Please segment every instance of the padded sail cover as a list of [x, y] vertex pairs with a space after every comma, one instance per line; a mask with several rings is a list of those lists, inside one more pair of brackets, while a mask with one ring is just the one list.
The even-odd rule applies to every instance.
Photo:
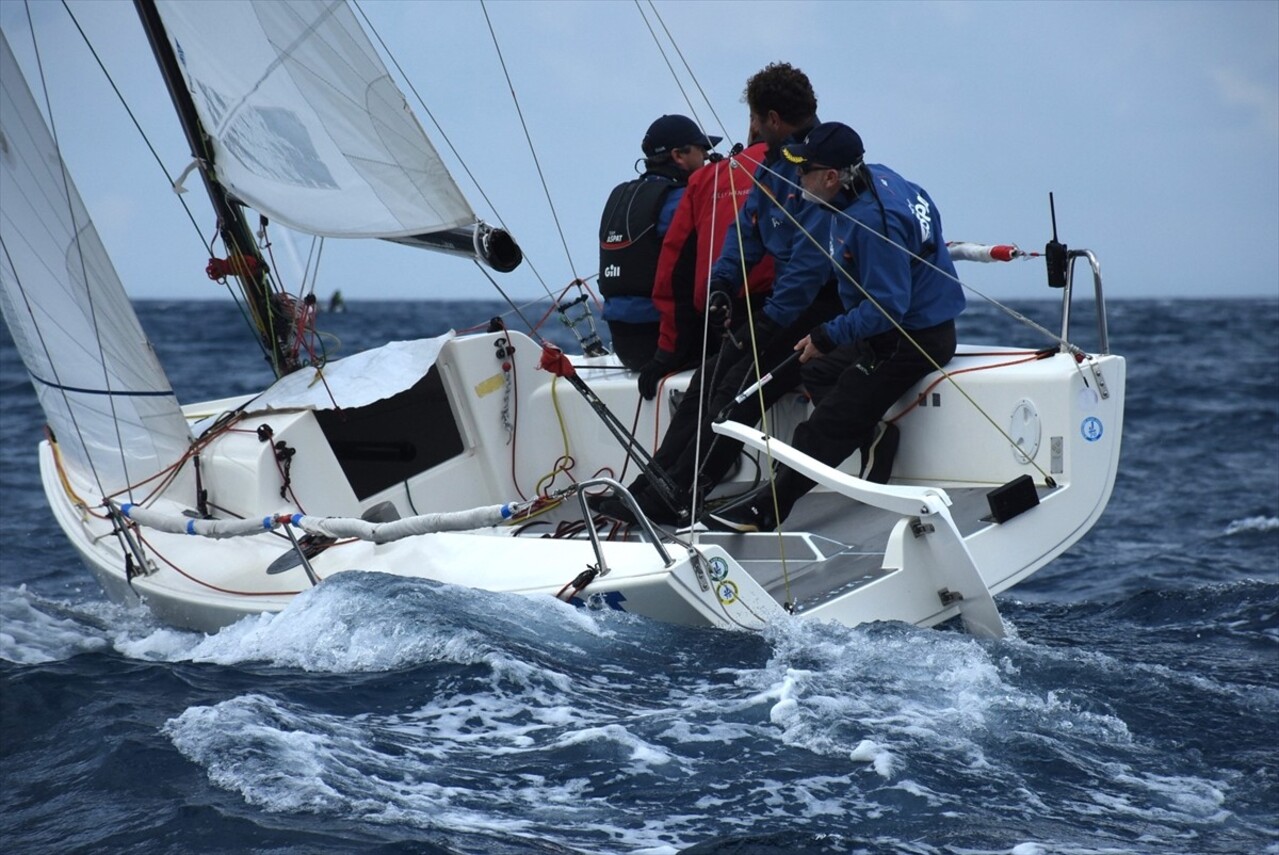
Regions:
[[0, 308], [30, 375], [49, 424], [58, 439], [66, 467], [85, 478], [96, 478], [106, 494], [153, 475], [178, 460], [189, 447], [190, 435], [184, 417], [83, 204], [67, 172], [7, 41], [0, 33]]
[[305, 233], [324, 236], [394, 238], [475, 224], [476, 218], [344, 0], [222, 0], [215, 2], [160, 0], [156, 3], [203, 123], [212, 138], [218, 179], [239, 199], [278, 222]]

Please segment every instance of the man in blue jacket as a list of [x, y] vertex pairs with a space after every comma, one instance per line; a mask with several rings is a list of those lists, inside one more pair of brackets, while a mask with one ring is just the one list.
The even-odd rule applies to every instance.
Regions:
[[[939, 212], [926, 192], [883, 165], [865, 164], [862, 140], [853, 129], [839, 122], [817, 125], [800, 144], [786, 145], [782, 154], [799, 169], [805, 196], [833, 209], [828, 246], [845, 312], [815, 327], [793, 347], [800, 355], [805, 382], [818, 404], [810, 417], [796, 428], [792, 446], [834, 467], [860, 448], [865, 451], [872, 445], [879, 421], [890, 406], [925, 375], [949, 362], [956, 349], [955, 319], [965, 307], [965, 298], [943, 238]], [[796, 501], [815, 485], [812, 481], [783, 466], [775, 481], [733, 505], [710, 514], [713, 521], [735, 531], [770, 531], [786, 518]], [[882, 442], [895, 449], [897, 427], [886, 424]], [[871, 479], [886, 482], [889, 473], [880, 470]], [[774, 514], [773, 489], [779, 506]]]
[[[838, 314], [840, 303], [828, 260], [819, 245], [829, 231], [827, 210], [802, 198], [797, 167], [782, 155], [783, 145], [800, 141], [816, 123], [816, 97], [806, 74], [787, 63], [772, 63], [748, 79], [745, 94], [752, 121], [769, 150], [752, 183], [748, 175], [739, 179], [754, 185], [733, 226], [729, 228], [711, 274], [709, 306], [718, 298], [742, 296], [745, 273], [767, 254], [774, 257], [776, 274], [772, 291], [762, 301], [754, 294], [750, 318], [734, 318], [733, 341], [722, 346], [717, 356], [694, 375], [681, 406], [677, 408], [654, 458], [674, 483], [676, 507], [671, 508], [643, 474], [628, 486], [643, 511], [657, 523], [689, 522], [692, 485], [700, 470], [700, 492], [707, 492], [730, 471], [740, 451], [740, 444], [712, 434], [710, 421], [731, 404], [740, 390], [756, 380], [756, 353], [760, 370], [766, 373], [789, 355], [795, 341], [816, 323]], [[799, 365], [792, 363], [763, 388], [766, 407], [799, 382]], [[760, 416], [760, 399], [755, 395], [728, 410], [732, 419], [754, 423]], [[630, 522], [631, 514], [619, 500], [608, 498], [594, 503], [599, 511]], [[704, 393], [708, 401], [699, 413], [698, 398]]]

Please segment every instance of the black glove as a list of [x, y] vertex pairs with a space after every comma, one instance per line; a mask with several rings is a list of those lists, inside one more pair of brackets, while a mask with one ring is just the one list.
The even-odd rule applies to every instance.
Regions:
[[707, 309], [711, 316], [712, 324], [718, 323], [723, 326], [727, 326], [731, 323], [732, 311], [732, 299], [737, 287], [728, 280], [716, 278], [709, 283], [707, 301]]
[[651, 360], [640, 370], [638, 381], [638, 391], [645, 400], [651, 400], [656, 396], [658, 384], [662, 378], [673, 371], [676, 366], [676, 358], [674, 354], [658, 349]]
[[824, 325], [817, 325], [809, 334], [810, 341], [817, 350], [824, 355], [828, 354], [836, 348], [836, 344], [831, 338]]
[[[768, 345], [776, 334], [781, 331], [781, 327], [775, 322], [761, 309], [753, 314], [754, 339], [757, 349], [762, 350]], [[749, 321], [744, 321], [732, 331], [731, 336], [740, 348], [748, 349], [752, 340], [751, 325]]]

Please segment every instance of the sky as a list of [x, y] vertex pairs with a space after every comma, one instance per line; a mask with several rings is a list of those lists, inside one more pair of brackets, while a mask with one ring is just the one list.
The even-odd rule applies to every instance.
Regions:
[[[477, 2], [362, 0], [360, 7], [407, 77], [406, 96], [479, 216], [508, 226], [532, 263], [510, 274], [492, 274], [507, 296], [522, 304], [597, 272], [599, 215], [613, 185], [632, 177], [644, 130], [662, 113], [692, 114], [710, 133], [739, 141], [746, 131], [745, 80], [771, 61], [787, 61], [807, 72], [818, 96], [820, 119], [851, 124], [864, 138], [868, 162], [885, 164], [927, 189], [940, 209], [946, 238], [1041, 249], [1051, 236], [1048, 197], [1053, 192], [1060, 240], [1098, 255], [1107, 298], [1279, 296], [1279, 2], [822, 2], [648, 2], [544, 0]], [[159, 168], [58, 1], [0, 0], [0, 24], [41, 101], [28, 15], [34, 20], [56, 129], [69, 168], [126, 287], [138, 298], [207, 299], [226, 294], [206, 278], [202, 236], [213, 233], [214, 219], [195, 179], [188, 197], [200, 231], [184, 215]], [[377, 241], [327, 241], [316, 294], [341, 290], [348, 299], [500, 299], [491, 282], [468, 261]], [[191, 160], [130, 1], [68, 0], [76, 16], [170, 174], [179, 174]], [[997, 265], [959, 264], [971, 299], [1050, 298], [1041, 260]], [[290, 290], [296, 290], [310, 239], [273, 230], [275, 267]], [[1081, 269], [1075, 284], [1081, 296], [1092, 288]]]

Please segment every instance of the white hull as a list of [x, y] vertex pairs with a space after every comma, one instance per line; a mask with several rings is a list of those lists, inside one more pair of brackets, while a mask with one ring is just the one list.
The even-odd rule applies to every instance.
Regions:
[[[793, 600], [798, 616], [852, 623], [896, 619], [927, 627], [960, 615], [975, 631], [999, 634], [990, 597], [1021, 581], [1074, 544], [1100, 517], [1114, 484], [1123, 419], [1124, 361], [1112, 355], [1094, 357], [1108, 396], [1099, 397], [1093, 369], [1065, 354], [1010, 365], [1025, 351], [962, 348], [950, 367], [968, 396], [931, 376], [919, 385], [927, 403], [904, 415], [892, 484], [883, 488], [819, 466], [805, 470], [824, 484], [798, 504], [782, 536], [684, 533], [666, 541], [670, 566], [659, 549], [636, 535], [601, 543], [608, 572], [590, 583], [579, 596], [589, 606], [618, 608], [664, 621], [755, 629], [787, 615], [782, 604]], [[248, 413], [201, 451], [201, 478], [215, 516], [256, 518], [281, 513], [355, 517], [381, 502], [392, 502], [400, 516], [462, 509], [527, 497], [566, 452], [579, 482], [603, 472], [624, 481], [622, 451], [575, 389], [536, 368], [539, 348], [523, 335], [509, 334], [516, 351], [510, 388], [494, 356], [496, 334], [450, 340], [436, 362], [447, 406], [432, 415], [416, 411], [411, 390], [394, 418], [379, 410], [386, 436], [372, 424], [361, 452], [310, 409]], [[69, 497], [48, 442], [40, 451], [44, 483], [55, 517], [110, 597], [123, 602], [139, 597], [167, 624], [210, 632], [247, 615], [279, 610], [312, 584], [301, 564], [274, 574], [266, 568], [294, 548], [279, 532], [222, 541], [137, 528], [133, 549], [113, 533], [112, 521], [80, 512]], [[528, 526], [420, 535], [389, 543], [339, 542], [310, 559], [318, 578], [349, 570], [366, 570], [525, 595], [555, 595], [598, 558], [587, 534], [546, 538], [557, 522], [582, 519], [576, 496]], [[607, 405], [652, 449], [669, 419], [669, 397], [637, 406], [634, 378], [603, 360], [579, 360], [579, 373]], [[401, 480], [381, 459], [417, 435], [416, 415], [437, 439], [451, 410], [462, 450]], [[987, 492], [1025, 473], [1039, 485], [1040, 504], [1003, 523], [988, 522]], [[184, 477], [145, 505], [155, 511], [179, 516], [195, 507], [194, 478]], [[280, 499], [281, 473], [270, 446], [254, 432], [264, 423], [292, 450], [289, 500]], [[807, 406], [793, 395], [770, 412], [770, 431], [786, 437]], [[186, 407], [198, 434], [208, 419], [238, 401]], [[969, 399], [1033, 454], [1038, 470], [1018, 454]], [[126, 552], [139, 550], [148, 572], [126, 581]], [[81, 496], [96, 495], [91, 484], [69, 484]], [[507, 424], [513, 422], [516, 455], [507, 441]], [[667, 382], [667, 391], [687, 384], [683, 375]], [[760, 433], [736, 429], [747, 442]], [[1047, 490], [1042, 469], [1057, 485]], [[568, 485], [562, 473], [552, 487]]]

